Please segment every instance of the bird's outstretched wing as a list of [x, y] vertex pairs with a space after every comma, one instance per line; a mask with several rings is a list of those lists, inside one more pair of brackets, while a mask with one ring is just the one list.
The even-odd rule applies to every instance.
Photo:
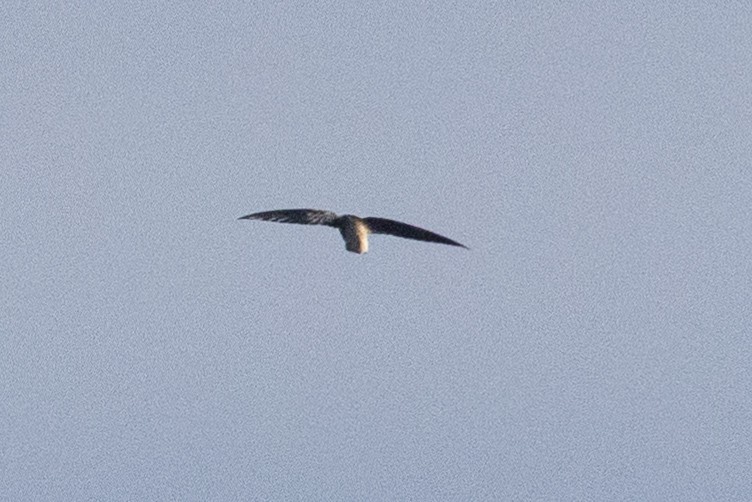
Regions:
[[276, 222], [315, 225], [321, 225], [336, 226], [334, 222], [338, 217], [335, 213], [328, 211], [312, 209], [288, 209], [286, 210], [277, 210], [255, 213], [240, 217], [239, 219], [259, 220]]
[[387, 234], [400, 237], [449, 245], [462, 247], [468, 249], [466, 246], [448, 238], [424, 229], [400, 222], [388, 219], [373, 217], [362, 218], [371, 233], [383, 234]]

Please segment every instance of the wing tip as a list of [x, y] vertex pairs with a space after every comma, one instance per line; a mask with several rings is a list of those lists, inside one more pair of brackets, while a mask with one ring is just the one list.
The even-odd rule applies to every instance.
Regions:
[[445, 243], [453, 246], [460, 247], [464, 249], [469, 251], [470, 249], [469, 247], [465, 245], [455, 241], [451, 241], [450, 243]]

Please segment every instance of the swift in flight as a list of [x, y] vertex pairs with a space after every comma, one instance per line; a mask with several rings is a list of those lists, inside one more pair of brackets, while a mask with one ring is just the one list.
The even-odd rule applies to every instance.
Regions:
[[387, 234], [400, 237], [461, 247], [467, 249], [464, 245], [445, 237], [427, 230], [404, 223], [384, 218], [370, 217], [361, 218], [353, 215], [338, 215], [329, 211], [310, 209], [290, 209], [259, 212], [243, 216], [237, 219], [257, 220], [312, 225], [323, 225], [338, 228], [345, 242], [346, 250], [360, 254], [368, 252], [368, 234]]

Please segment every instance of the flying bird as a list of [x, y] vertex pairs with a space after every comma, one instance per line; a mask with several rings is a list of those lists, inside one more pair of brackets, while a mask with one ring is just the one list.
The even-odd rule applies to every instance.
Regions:
[[368, 234], [387, 234], [405, 238], [444, 244], [461, 247], [467, 249], [464, 245], [445, 237], [421, 228], [404, 223], [384, 218], [370, 217], [361, 218], [353, 215], [338, 215], [330, 211], [310, 209], [287, 209], [253, 213], [237, 219], [242, 219], [313, 225], [323, 225], [338, 228], [345, 242], [346, 250], [360, 254], [366, 253], [368, 249]]

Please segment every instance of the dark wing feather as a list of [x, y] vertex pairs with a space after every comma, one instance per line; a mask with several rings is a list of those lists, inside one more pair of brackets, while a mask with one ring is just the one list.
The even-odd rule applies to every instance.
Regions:
[[404, 223], [388, 219], [372, 217], [363, 218], [371, 233], [386, 234], [406, 238], [449, 245], [462, 247], [468, 249], [464, 245], [445, 237], [427, 230]]
[[334, 222], [339, 217], [334, 213], [329, 211], [310, 209], [290, 209], [286, 210], [277, 210], [255, 213], [238, 218], [239, 219], [259, 220], [286, 223], [304, 224], [311, 225], [321, 225], [336, 226]]

